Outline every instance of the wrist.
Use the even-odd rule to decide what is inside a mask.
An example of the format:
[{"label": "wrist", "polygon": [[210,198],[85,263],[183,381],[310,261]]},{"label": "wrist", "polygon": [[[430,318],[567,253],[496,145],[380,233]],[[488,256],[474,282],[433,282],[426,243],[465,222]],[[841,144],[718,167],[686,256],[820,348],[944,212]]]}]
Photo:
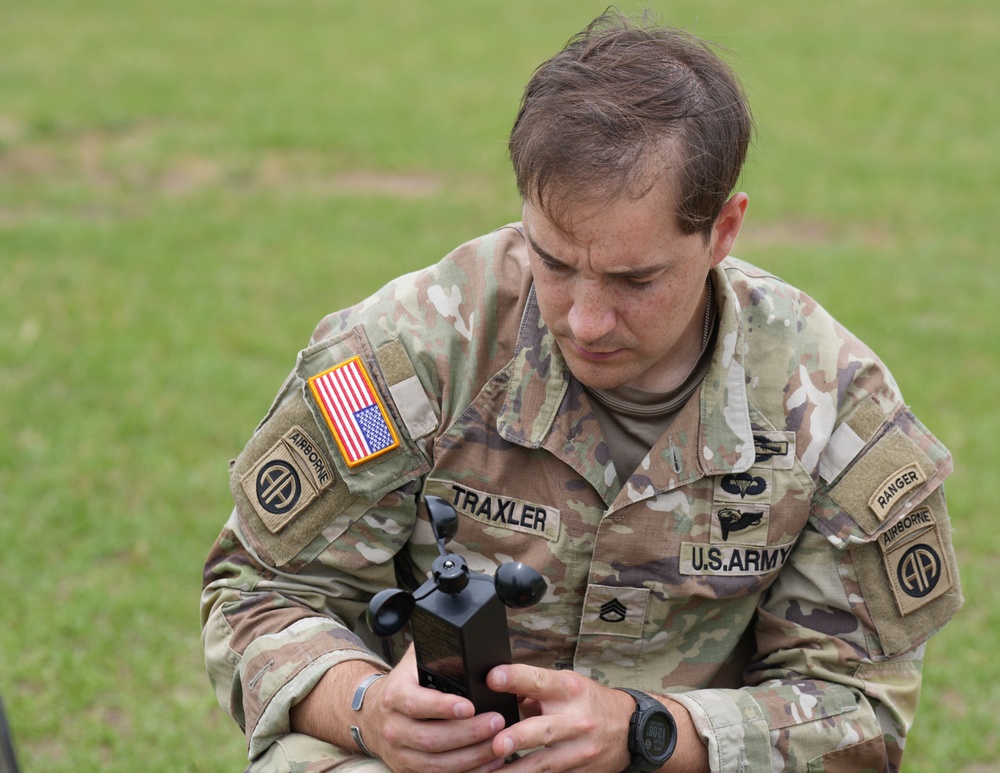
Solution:
[{"label": "wrist", "polygon": [[[365,678],[377,672],[378,666],[370,662],[359,660],[352,660],[339,663],[328,670],[310,692],[291,708],[290,719],[292,731],[313,737],[347,750],[357,749],[349,729],[352,724],[367,729],[363,721],[366,717],[361,717],[350,708],[356,689]],[[365,703],[366,715],[376,703],[374,690],[369,689]]]},{"label": "wrist", "polygon": [[[354,713],[351,718],[350,731],[353,742],[359,751],[367,756],[375,758],[379,757],[365,740],[361,720],[362,710],[365,706],[369,690],[376,682],[387,675],[377,671],[367,676],[359,682],[353,693],[351,704],[351,709]],[[372,701],[368,698],[369,707]]]},{"label": "wrist", "polygon": [[619,688],[634,700],[634,709],[631,715],[627,736],[628,742],[629,762],[627,766],[621,769],[622,773],[653,773],[660,770],[672,757],[676,748],[678,737],[677,725],[671,712],[659,699],[637,690],[625,688]]},{"label": "wrist", "polygon": [[657,696],[673,716],[677,727],[677,743],[674,753],[668,762],[662,767],[662,773],[710,773],[707,745],[693,722],[690,712],[684,704],[668,696]]}]

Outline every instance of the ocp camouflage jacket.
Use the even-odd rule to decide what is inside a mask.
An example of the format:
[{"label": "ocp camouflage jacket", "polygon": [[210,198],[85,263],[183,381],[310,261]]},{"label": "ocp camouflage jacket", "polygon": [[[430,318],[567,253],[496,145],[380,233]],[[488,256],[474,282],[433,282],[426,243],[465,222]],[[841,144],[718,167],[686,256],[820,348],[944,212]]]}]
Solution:
[{"label": "ocp camouflage jacket", "polygon": [[463,246],[435,266],[397,279],[362,303],[324,319],[230,474],[236,507],[206,564],[202,611],[208,668],[220,702],[246,730],[251,757],[289,730],[288,711],[333,664],[350,659],[392,662],[406,642],[377,640],[363,623],[368,601],[380,588],[419,585],[437,554],[421,496],[446,497],[461,515],[458,535],[448,547],[488,574],[512,557],[539,569],[550,585],[541,603],[508,615],[514,660],[538,666],[573,669],[607,685],[671,694],[688,708],[708,745],[712,770],[896,770],[916,707],[924,643],[962,604],[942,484],[953,467],[948,452],[909,411],[889,373],[875,355],[806,295],[762,270],[728,257],[714,272],[719,329],[710,371],[632,477],[620,484],[586,393],[570,373],[537,311],[522,232],[511,225]]}]

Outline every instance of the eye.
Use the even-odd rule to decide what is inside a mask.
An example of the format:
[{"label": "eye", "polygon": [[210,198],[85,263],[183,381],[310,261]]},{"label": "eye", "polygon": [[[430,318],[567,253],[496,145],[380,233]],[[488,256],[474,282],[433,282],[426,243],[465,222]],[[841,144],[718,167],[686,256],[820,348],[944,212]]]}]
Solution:
[{"label": "eye", "polygon": [[550,257],[540,253],[536,253],[540,262],[548,271],[562,273],[567,271],[568,267],[564,264],[551,258]]},{"label": "eye", "polygon": [[622,278],[621,281],[630,289],[642,290],[651,288],[654,282],[653,278],[634,279],[632,278]]}]

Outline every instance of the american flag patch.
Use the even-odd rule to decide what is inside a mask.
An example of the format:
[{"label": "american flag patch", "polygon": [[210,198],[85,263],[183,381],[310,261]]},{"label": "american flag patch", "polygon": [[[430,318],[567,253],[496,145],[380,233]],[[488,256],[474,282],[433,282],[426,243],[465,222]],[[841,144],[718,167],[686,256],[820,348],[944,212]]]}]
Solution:
[{"label": "american flag patch", "polygon": [[399,446],[399,440],[382,403],[360,358],[354,357],[309,379],[310,390],[326,421],[348,466],[355,467]]}]

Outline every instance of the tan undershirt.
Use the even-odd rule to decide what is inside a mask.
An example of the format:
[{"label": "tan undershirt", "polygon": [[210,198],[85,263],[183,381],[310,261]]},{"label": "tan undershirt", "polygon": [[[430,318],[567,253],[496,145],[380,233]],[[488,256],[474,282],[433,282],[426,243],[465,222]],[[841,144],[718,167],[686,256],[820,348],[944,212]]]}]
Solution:
[{"label": "tan undershirt", "polygon": [[620,484],[629,478],[667,429],[674,418],[701,383],[710,367],[717,324],[713,314],[711,334],[698,359],[682,383],[675,389],[665,393],[648,391],[625,385],[611,390],[601,390],[585,387],[592,403],[593,409],[611,454]]}]

